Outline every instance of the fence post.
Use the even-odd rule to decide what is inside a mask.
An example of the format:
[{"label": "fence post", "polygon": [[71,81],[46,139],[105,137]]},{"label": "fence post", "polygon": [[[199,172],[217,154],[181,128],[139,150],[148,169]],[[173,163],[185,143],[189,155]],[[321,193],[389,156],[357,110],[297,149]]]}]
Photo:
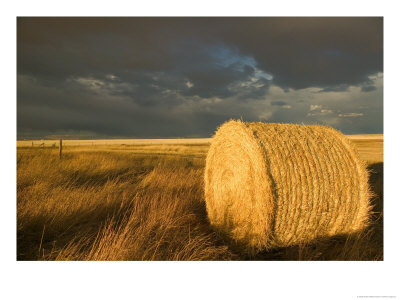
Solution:
[{"label": "fence post", "polygon": [[61,160],[62,157],[62,139],[60,139],[59,144],[59,156]]}]

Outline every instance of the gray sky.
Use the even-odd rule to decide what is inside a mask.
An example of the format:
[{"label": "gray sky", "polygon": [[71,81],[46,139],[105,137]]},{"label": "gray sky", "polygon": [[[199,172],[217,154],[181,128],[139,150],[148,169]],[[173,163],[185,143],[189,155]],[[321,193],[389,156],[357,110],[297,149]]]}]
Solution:
[{"label": "gray sky", "polygon": [[241,118],[246,121],[283,122],[329,125],[348,133],[383,133],[383,18],[229,18],[17,18],[17,138],[38,138],[55,136],[92,137],[209,137],[219,124],[232,118]]}]

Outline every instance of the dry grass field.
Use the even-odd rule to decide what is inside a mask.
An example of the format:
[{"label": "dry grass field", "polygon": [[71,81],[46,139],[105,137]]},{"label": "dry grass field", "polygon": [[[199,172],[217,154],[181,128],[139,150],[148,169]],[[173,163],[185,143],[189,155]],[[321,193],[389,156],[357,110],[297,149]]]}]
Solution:
[{"label": "dry grass field", "polygon": [[109,140],[64,142],[63,157],[59,159],[56,141],[33,141],[17,141],[17,260],[24,260],[383,260],[383,135],[359,136],[349,136],[356,145],[362,159],[368,163],[370,175],[370,184],[375,195],[372,200],[374,207],[371,225],[365,230],[356,234],[316,240],[312,243],[276,249],[255,255],[243,254],[229,241],[225,240],[213,231],[209,224],[205,207],[203,175],[206,155],[209,147],[209,139],[172,140]]}]

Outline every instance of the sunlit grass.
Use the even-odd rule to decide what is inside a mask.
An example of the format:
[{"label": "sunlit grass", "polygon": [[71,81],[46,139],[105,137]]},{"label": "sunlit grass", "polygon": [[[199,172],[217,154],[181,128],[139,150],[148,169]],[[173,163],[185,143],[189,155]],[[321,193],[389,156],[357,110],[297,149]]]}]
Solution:
[{"label": "sunlit grass", "polygon": [[256,257],[248,257],[235,250],[235,246],[216,235],[209,225],[203,197],[203,172],[208,143],[156,145],[104,145],[66,146],[63,151],[63,159],[59,159],[58,150],[50,147],[21,147],[17,149],[17,259],[22,260],[221,260],[244,259],[275,259],[279,260],[316,259],[364,260],[383,259],[382,196],[382,162],[379,158],[380,144],[370,144],[357,140],[363,159],[371,162],[371,182],[376,195],[374,199],[375,207],[374,223],[367,231],[355,236],[347,236],[318,241],[312,245],[303,245],[262,253]]}]

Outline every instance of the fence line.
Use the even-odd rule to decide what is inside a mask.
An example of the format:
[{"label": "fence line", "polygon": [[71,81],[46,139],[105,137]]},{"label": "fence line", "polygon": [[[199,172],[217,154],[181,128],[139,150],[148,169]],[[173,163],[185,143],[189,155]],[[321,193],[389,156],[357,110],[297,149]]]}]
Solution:
[{"label": "fence line", "polygon": [[[198,144],[205,144],[211,142],[211,138],[195,138],[191,139],[190,138],[186,139],[113,139],[105,140],[107,139],[97,140],[67,140],[63,139],[62,142],[63,146],[100,146],[113,145],[117,146],[126,145],[168,145],[191,144],[195,145]],[[17,141],[17,147],[56,147],[57,144],[59,144],[59,140],[28,140],[26,141]]]}]

